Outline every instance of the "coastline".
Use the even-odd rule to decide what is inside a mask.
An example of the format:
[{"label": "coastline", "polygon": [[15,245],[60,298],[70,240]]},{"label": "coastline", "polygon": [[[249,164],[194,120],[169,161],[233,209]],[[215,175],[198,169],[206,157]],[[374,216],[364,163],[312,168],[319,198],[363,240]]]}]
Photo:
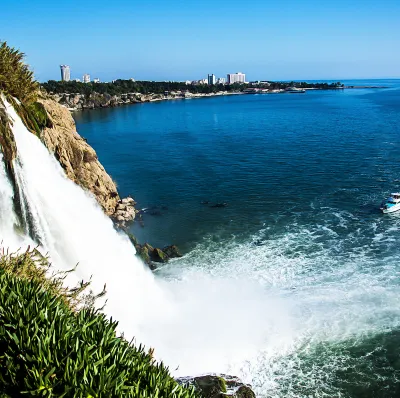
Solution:
[{"label": "coastline", "polygon": [[157,102],[175,100],[193,99],[246,94],[243,92],[236,92],[220,91],[215,93],[188,93],[172,92],[168,95],[154,94],[150,94],[130,93],[112,96],[107,94],[94,93],[87,96],[83,94],[66,93],[62,94],[48,94],[52,99],[72,112],[84,110],[103,108],[118,107],[124,105],[139,104],[149,102]]},{"label": "coastline", "polygon": [[[264,95],[277,94],[286,94],[286,89],[273,89],[266,91],[220,91],[213,93],[195,93],[178,91],[165,94],[159,94],[151,93],[147,94],[135,93],[136,92],[117,95],[103,94],[95,92],[88,95],[76,93],[48,94],[54,101],[65,107],[71,112],[86,110],[117,107],[125,105],[137,104],[149,102],[159,102],[164,101],[208,98],[222,96],[260,94]],[[301,90],[310,91],[322,90],[324,91],[331,90],[366,89],[382,89],[387,88],[382,86],[344,86],[346,87],[326,88],[306,87]]]}]

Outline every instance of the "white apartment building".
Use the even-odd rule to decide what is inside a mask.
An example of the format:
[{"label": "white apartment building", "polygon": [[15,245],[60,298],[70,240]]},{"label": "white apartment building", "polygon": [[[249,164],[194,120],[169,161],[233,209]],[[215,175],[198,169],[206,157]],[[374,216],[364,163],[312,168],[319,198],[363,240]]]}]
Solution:
[{"label": "white apartment building", "polygon": [[94,78],[93,81],[95,83],[100,83],[100,79],[98,78]]},{"label": "white apartment building", "polygon": [[90,83],[91,79],[90,80],[90,75],[88,74],[84,74],[83,77],[83,83]]},{"label": "white apartment building", "polygon": [[226,78],[218,78],[217,80],[217,84],[226,84]]},{"label": "white apartment building", "polygon": [[68,65],[60,65],[61,75],[61,80],[64,81],[70,81],[70,66]]},{"label": "white apartment building", "polygon": [[239,83],[245,83],[245,74],[244,74],[240,72],[236,72],[238,73],[228,74],[227,77],[228,84]]}]

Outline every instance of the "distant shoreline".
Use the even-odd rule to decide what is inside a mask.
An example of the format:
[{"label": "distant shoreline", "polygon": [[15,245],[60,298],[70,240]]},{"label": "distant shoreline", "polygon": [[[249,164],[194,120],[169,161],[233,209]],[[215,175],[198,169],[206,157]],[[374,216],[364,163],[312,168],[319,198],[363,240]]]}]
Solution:
[{"label": "distant shoreline", "polygon": [[[213,93],[175,93],[166,95],[158,94],[150,94],[130,93],[111,96],[112,95],[95,93],[86,96],[83,94],[76,93],[50,94],[50,97],[65,107],[72,112],[95,109],[108,108],[112,108],[127,105],[155,102],[204,98],[235,95],[252,95],[257,94],[261,95],[282,94],[289,94],[283,89],[249,92],[239,91],[220,91]],[[302,88],[302,90],[308,91],[320,90],[318,91],[357,89],[383,89],[388,87],[382,86],[368,86],[370,85],[356,86],[353,85],[349,86],[330,88],[318,88],[312,87]]]}]

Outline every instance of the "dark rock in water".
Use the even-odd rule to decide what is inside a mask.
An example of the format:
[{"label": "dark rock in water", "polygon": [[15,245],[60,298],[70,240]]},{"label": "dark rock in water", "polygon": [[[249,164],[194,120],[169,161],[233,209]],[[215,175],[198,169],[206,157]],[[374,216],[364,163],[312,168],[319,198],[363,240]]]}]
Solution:
[{"label": "dark rock in water", "polygon": [[255,241],[254,240],[253,245],[258,246],[263,246],[264,244],[264,242],[260,239],[259,239]]},{"label": "dark rock in water", "polygon": [[208,204],[211,202],[207,201],[202,201],[201,204]]},{"label": "dark rock in water", "polygon": [[165,254],[170,258],[177,258],[182,257],[182,255],[176,245],[169,245],[171,246],[167,246],[162,249]]},{"label": "dark rock in water", "polygon": [[170,258],[182,257],[177,246],[173,245],[164,247],[163,249],[155,248],[148,243],[142,244],[144,245],[139,244],[135,236],[127,231],[123,229],[136,249],[137,255],[141,258],[144,263],[148,265],[151,270],[155,270],[157,267],[155,263],[164,263],[168,262]]},{"label": "dark rock in water", "polygon": [[244,384],[239,378],[227,375],[205,375],[205,376],[182,378],[177,379],[178,383],[187,386],[193,386],[201,398],[225,398],[229,397],[236,398],[256,398],[256,396],[249,385]]},{"label": "dark rock in water", "polygon": [[195,388],[199,390],[204,398],[214,398],[221,397],[223,393],[227,392],[225,381],[221,377],[217,376],[213,376],[201,376],[194,379]]},{"label": "dark rock in water", "polygon": [[142,246],[148,249],[149,253],[152,253],[154,251],[154,247],[153,247],[148,243],[146,243]]},{"label": "dark rock in water", "polygon": [[160,262],[165,263],[167,262],[169,258],[168,257],[161,249],[157,248],[155,248],[151,254],[151,259],[156,262]]},{"label": "dark rock in water", "polygon": [[210,206],[212,208],[220,208],[228,206],[229,205],[225,202],[219,202],[221,203],[217,203]]},{"label": "dark rock in water", "polygon": [[144,246],[138,245],[137,249],[137,253],[139,256],[146,264],[150,265],[151,261],[150,262],[150,257],[149,253],[148,248]]}]

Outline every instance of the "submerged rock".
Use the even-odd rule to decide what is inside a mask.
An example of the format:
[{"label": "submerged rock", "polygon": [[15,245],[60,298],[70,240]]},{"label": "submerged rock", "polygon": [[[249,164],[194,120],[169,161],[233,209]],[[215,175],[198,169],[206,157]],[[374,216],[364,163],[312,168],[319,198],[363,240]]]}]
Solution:
[{"label": "submerged rock", "polygon": [[212,208],[220,208],[228,206],[228,203],[224,202],[219,202],[221,203],[217,203],[210,206]]},{"label": "submerged rock", "polygon": [[244,384],[238,377],[221,374],[222,375],[208,375],[193,377],[181,378],[177,379],[178,383],[187,386],[193,386],[201,398],[222,398],[226,397],[239,398],[256,398],[255,394],[252,390],[250,385]]}]

